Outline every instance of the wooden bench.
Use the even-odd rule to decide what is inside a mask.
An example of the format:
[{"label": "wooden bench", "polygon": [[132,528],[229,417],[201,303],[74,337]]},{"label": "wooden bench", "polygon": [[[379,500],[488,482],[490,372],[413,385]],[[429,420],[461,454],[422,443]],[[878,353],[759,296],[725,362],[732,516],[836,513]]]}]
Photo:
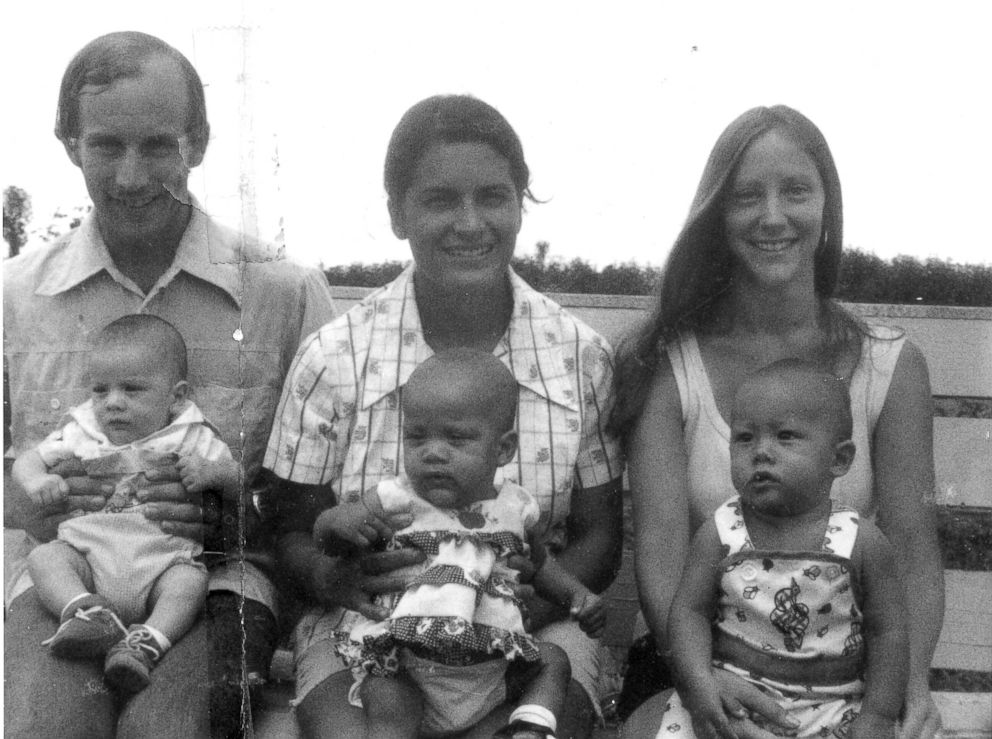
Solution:
[{"label": "wooden bench", "polygon": [[[941,507],[942,536],[946,553],[946,607],[944,627],[934,661],[932,683],[935,699],[941,707],[947,736],[992,737],[992,553],[987,547],[992,536],[992,324],[992,309],[918,306],[853,305],[854,311],[869,320],[902,327],[928,358],[935,405],[934,429],[938,503]],[[625,542],[621,572],[607,592],[611,616],[604,641],[614,659],[615,681],[619,681],[639,606],[634,574],[629,500],[625,502]],[[650,309],[651,297],[554,294],[550,296],[614,343]],[[284,711],[275,705],[261,714],[256,734],[265,739],[293,736]],[[337,308],[343,312],[370,291],[365,288],[332,287]],[[616,737],[616,728],[599,731],[598,737]]]},{"label": "wooden bench", "polygon": [[[868,319],[902,327],[928,358],[935,403],[934,431],[937,492],[945,554],[946,608],[944,626],[933,664],[931,685],[943,715],[946,737],[992,737],[992,440],[992,308],[855,305],[854,310]],[[613,678],[619,681],[636,614],[639,608],[633,566],[629,500],[625,517],[626,536],[622,569],[607,594],[610,604],[610,620],[604,641],[614,659]],[[554,299],[615,343],[651,306],[648,297],[552,294]],[[288,700],[292,694],[290,654],[281,649],[274,662],[274,675],[280,677],[263,693],[263,705],[257,710],[253,733],[261,739],[288,739],[298,735]],[[344,311],[370,291],[366,288],[331,288],[339,311]],[[615,726],[597,732],[597,739],[619,736]],[[12,554],[5,534],[5,554]]]},{"label": "wooden bench", "polygon": [[[945,552],[945,621],[934,659],[931,684],[942,710],[947,735],[992,737],[992,486],[992,309],[917,306],[853,305],[854,310],[866,319],[904,328],[927,358],[935,402],[934,447],[942,541]],[[651,298],[620,296],[556,295],[558,301],[614,342],[650,307]],[[625,541],[623,568],[608,592],[611,604],[611,622],[604,640],[619,659],[625,653],[638,607],[630,536]],[[626,532],[630,533],[628,506]]]}]

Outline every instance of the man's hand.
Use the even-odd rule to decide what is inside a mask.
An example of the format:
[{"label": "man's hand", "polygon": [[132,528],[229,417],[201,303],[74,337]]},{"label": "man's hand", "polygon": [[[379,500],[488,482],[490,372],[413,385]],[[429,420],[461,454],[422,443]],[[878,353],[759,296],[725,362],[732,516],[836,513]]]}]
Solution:
[{"label": "man's hand", "polygon": [[603,599],[589,591],[583,594],[578,594],[573,600],[570,610],[570,616],[579,622],[580,628],[591,638],[595,639],[600,637],[605,629],[606,621],[606,605]]},{"label": "man's hand", "polygon": [[181,482],[178,470],[159,469],[145,473],[147,484],[137,491],[137,499],[144,504],[143,512],[146,518],[158,523],[163,532],[185,538],[202,541],[206,535],[214,533],[220,522],[219,511],[214,507],[205,507],[199,494],[187,490]]},{"label": "man's hand", "polygon": [[67,487],[67,494],[60,500],[41,507],[40,516],[43,531],[32,531],[44,539],[54,539],[58,526],[63,520],[89,512],[101,510],[106,504],[108,498],[113,494],[114,486],[103,481],[87,477],[80,460],[72,459],[59,463],[51,468],[49,472],[62,478]]}]

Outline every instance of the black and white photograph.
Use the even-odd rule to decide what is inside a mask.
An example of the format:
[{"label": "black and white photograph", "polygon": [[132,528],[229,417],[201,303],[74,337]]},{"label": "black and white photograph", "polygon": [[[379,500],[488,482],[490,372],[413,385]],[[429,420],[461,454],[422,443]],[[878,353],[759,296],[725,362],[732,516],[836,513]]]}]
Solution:
[{"label": "black and white photograph", "polygon": [[4,10],[7,104],[2,126],[4,395],[4,737],[41,739],[632,738],[766,739],[776,736],[922,739],[992,737],[992,250],[986,220],[992,196],[992,12],[979,0],[932,3],[656,2],[475,4],[445,0],[313,4],[252,0],[147,5],[104,0],[82,7],[25,2]]}]

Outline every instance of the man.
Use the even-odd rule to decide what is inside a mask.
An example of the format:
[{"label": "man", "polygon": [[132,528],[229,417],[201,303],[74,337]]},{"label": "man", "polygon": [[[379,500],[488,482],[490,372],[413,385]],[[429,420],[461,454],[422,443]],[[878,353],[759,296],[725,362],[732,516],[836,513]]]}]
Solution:
[{"label": "man", "polygon": [[[252,242],[212,221],[187,192],[188,174],[203,159],[209,136],[202,82],[185,56],[152,35],[124,31],[100,37],[84,47],[68,65],[60,92],[56,132],[71,161],[81,169],[94,208],[80,227],[49,248],[27,253],[4,264],[4,346],[11,405],[12,456],[35,444],[57,427],[63,413],[86,397],[83,374],[92,337],[104,325],[125,314],[146,312],[161,316],[179,329],[189,348],[189,379],[197,403],[241,462],[243,476],[239,501],[189,496],[175,476],[165,473],[138,496],[148,503],[146,514],[168,532],[197,537],[206,533],[206,550],[219,550],[210,561],[210,589],[205,618],[161,660],[149,687],[123,706],[103,685],[100,663],[56,660],[40,645],[59,625],[42,607],[23,576],[8,593],[5,627],[5,731],[17,737],[176,736],[188,737],[238,735],[242,718],[242,687],[253,672],[265,673],[274,645],[274,590],[257,565],[265,559],[241,552],[255,531],[251,493],[284,377],[301,340],[333,317],[330,295],[323,274],[282,261],[274,249]],[[67,509],[36,511],[5,478],[6,520],[46,539],[67,510],[102,508],[107,492],[94,482],[63,469],[72,491]]]}]

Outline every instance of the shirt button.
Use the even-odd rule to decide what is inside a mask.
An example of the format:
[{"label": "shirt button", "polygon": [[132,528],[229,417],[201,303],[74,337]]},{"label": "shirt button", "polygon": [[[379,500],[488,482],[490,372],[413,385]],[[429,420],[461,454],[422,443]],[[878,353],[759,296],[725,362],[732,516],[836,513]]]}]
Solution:
[{"label": "shirt button", "polygon": [[741,577],[745,580],[750,581],[755,579],[757,575],[757,570],[753,565],[747,564],[742,567],[741,572]]},{"label": "shirt button", "polygon": [[52,398],[49,403],[52,410],[59,410],[61,407],[61,401],[57,398]]}]

